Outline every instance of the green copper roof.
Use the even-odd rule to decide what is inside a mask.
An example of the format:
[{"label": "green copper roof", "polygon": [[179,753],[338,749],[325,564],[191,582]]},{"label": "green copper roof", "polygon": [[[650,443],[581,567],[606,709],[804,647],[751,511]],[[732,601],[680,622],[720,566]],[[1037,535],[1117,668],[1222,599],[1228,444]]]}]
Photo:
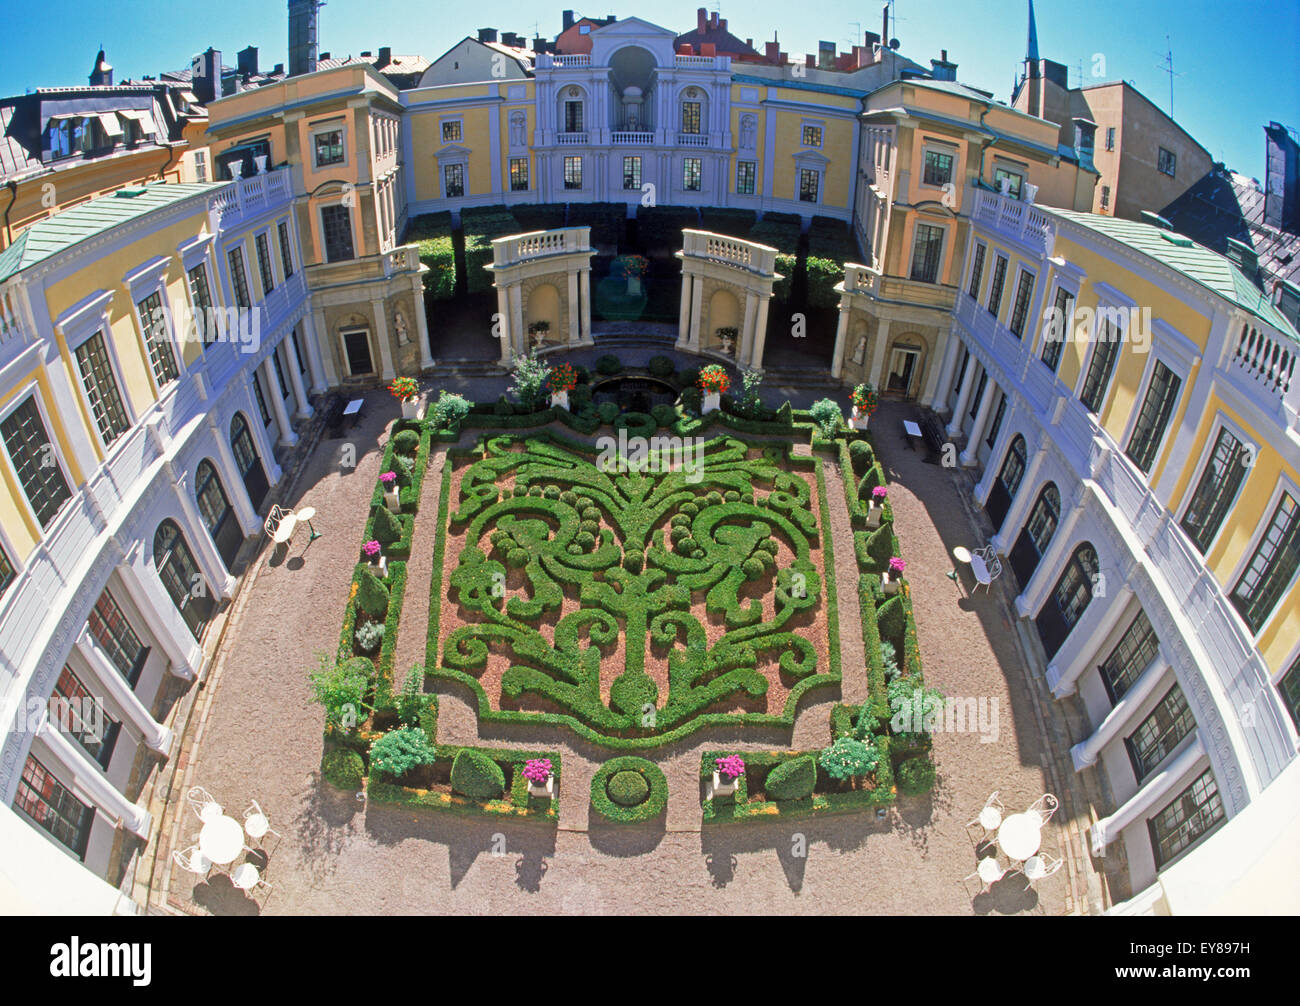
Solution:
[{"label": "green copper roof", "polygon": [[81,242],[152,212],[175,204],[186,199],[221,188],[229,182],[179,184],[156,182],[142,187],[128,187],[59,212],[53,216],[32,225],[17,235],[13,243],[0,254],[0,282]]},{"label": "green copper roof", "polygon": [[1109,216],[1043,207],[1046,211],[1121,242],[1139,252],[1177,271],[1298,341],[1300,337],[1291,323],[1261,291],[1227,258],[1183,236],[1153,225]]}]

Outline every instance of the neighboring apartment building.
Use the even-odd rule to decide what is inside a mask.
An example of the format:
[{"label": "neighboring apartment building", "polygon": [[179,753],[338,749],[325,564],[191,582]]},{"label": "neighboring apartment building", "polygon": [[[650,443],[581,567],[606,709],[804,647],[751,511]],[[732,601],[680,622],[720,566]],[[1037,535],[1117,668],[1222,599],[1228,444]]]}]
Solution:
[{"label": "neighboring apartment building", "polygon": [[[930,405],[950,417],[948,433],[966,442],[961,462],[983,468],[976,494],[998,531],[992,542],[1020,590],[1015,609],[1032,624],[1047,661],[1047,684],[1058,698],[1076,694],[1093,731],[1072,749],[1076,769],[1101,772],[1114,803],[1090,829],[1093,855],[1123,853],[1135,900],[1116,910],[1194,912],[1228,904],[1239,885],[1266,899],[1266,878],[1242,876],[1269,857],[1274,843],[1296,834],[1297,718],[1300,714],[1300,429],[1300,338],[1292,325],[1230,261],[1163,227],[1082,213],[1016,205],[1000,194],[977,192],[964,274],[953,313],[954,333]],[[1071,319],[1065,340],[1053,338],[1052,313]]]},{"label": "neighboring apartment building", "polygon": [[310,414],[306,388],[324,389],[325,376],[303,333],[309,307],[290,189],[271,174],[250,182],[129,186],[30,225],[0,256],[0,477],[7,487],[0,499],[0,690],[4,740],[0,754],[0,828],[21,847],[30,845],[30,832],[14,832],[15,815],[36,826],[37,834],[88,868],[42,874],[40,883],[54,904],[107,906],[111,888],[126,880],[131,854],[148,840],[154,823],[138,801],[156,765],[172,753],[173,734],[163,723],[174,701],[204,673],[208,626],[235,586],[234,559],[246,536],[260,532],[259,508],[281,475],[275,449],[296,443],[291,416]]},{"label": "neighboring apartment building", "polygon": [[196,150],[207,122],[204,109],[184,86],[149,82],[112,85],[111,67],[101,71],[103,53],[99,54],[96,73],[107,82],[83,87],[39,88],[28,94],[0,99],[0,199],[4,205],[0,249],[6,248],[25,227],[58,211],[119,188],[157,180],[188,182],[203,180],[203,161]]}]

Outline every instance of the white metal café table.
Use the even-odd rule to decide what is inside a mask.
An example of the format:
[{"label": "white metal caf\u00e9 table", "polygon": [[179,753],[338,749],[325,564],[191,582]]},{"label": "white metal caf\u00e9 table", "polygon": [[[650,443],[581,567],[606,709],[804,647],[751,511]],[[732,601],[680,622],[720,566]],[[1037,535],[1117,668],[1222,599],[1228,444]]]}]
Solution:
[{"label": "white metal caf\u00e9 table", "polygon": [[1014,861],[1022,862],[1037,853],[1040,847],[1042,823],[1040,816],[1032,811],[1008,816],[1002,823],[997,834],[997,843],[1008,858]]},{"label": "white metal caf\u00e9 table", "polygon": [[903,425],[906,433],[909,439],[908,442],[911,449],[915,450],[914,440],[918,440],[922,438],[923,434],[921,429],[917,423],[911,420],[904,420]]},{"label": "white metal caf\u00e9 table", "polygon": [[315,531],[312,521],[316,514],[315,508],[310,506],[306,506],[297,511],[295,515],[297,520],[308,522],[310,533],[309,541],[313,541],[320,537],[321,533]]},{"label": "white metal caf\u00e9 table", "polygon": [[[957,563],[966,564],[970,564],[972,560],[971,552],[964,546],[957,546],[952,549],[952,555]],[[946,574],[950,579],[956,582],[958,574],[956,567]]]},{"label": "white metal caf\u00e9 table", "polygon": [[239,856],[244,847],[244,833],[242,825],[235,819],[225,815],[221,815],[204,824],[199,836],[199,847],[202,854],[213,863],[220,865],[228,865]]}]

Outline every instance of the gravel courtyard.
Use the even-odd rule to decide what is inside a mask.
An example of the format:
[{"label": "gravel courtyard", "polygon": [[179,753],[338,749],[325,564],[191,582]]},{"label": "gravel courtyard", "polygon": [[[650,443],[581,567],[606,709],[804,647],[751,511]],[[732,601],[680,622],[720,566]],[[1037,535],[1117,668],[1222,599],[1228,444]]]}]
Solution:
[{"label": "gravel courtyard", "polygon": [[[973,580],[949,581],[951,546],[978,541],[962,493],[970,478],[927,463],[894,432],[914,407],[887,403],[875,417],[878,453],[887,471],[912,594],[926,680],[950,696],[980,700],[997,732],[937,733],[933,747],[940,782],[925,798],[900,797],[883,819],[854,814],[767,825],[701,826],[697,776],[700,751],[722,745],[739,750],[823,746],[829,741],[829,700],[802,707],[792,735],[759,736],[709,728],[650,754],[669,777],[667,822],[654,828],[588,824],[588,786],[605,754],[568,733],[542,726],[482,736],[465,691],[440,692],[439,742],[511,747],[538,745],[562,750],[561,826],[474,820],[374,806],[320,782],[322,711],[309,701],[308,675],[321,651],[334,651],[361,532],[396,403],[383,390],[368,393],[367,417],[341,441],[322,439],[308,458],[286,505],[316,507],[317,540],[297,535],[287,555],[273,559],[269,546],[258,555],[235,602],[225,640],[192,718],[189,756],[175,777],[150,897],[163,910],[218,914],[467,913],[756,913],[1057,914],[1083,910],[1081,865],[1068,853],[1077,814],[1069,797],[1044,832],[1043,850],[1068,860],[1061,872],[1029,891],[1017,873],[980,895],[978,881],[963,882],[976,869],[978,830],[964,827],[995,789],[1012,812],[1053,789],[1048,763],[1067,755],[1051,747],[1033,696],[1032,670],[1016,638],[1005,591],[970,593]],[[271,837],[265,878],[273,887],[250,899],[218,872],[201,882],[170,863],[170,849],[190,846],[199,826],[182,795],[193,784],[203,785],[235,816],[256,798],[284,838]],[[425,480],[398,645],[398,674],[422,658],[441,458],[437,453]],[[861,640],[845,633],[844,697],[858,701],[865,693]],[[848,523],[836,465],[826,464],[832,527]],[[841,585],[855,582],[851,545],[838,543]],[[857,621],[856,596],[841,586],[841,625]],[[344,443],[356,445],[356,468],[339,464]]]}]

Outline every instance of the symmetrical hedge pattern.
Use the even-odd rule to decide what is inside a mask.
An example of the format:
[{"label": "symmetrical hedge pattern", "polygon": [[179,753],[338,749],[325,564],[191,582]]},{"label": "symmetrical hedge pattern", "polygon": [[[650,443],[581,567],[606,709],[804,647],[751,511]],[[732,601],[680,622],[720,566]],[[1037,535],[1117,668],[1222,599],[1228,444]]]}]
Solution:
[{"label": "symmetrical hedge pattern", "polygon": [[[683,735],[706,722],[792,723],[799,697],[810,688],[839,682],[838,659],[822,667],[808,627],[828,601],[823,596],[821,527],[812,507],[810,479],[789,469],[819,467],[819,460],[786,456],[780,448],[720,436],[704,445],[702,470],[671,469],[667,448],[646,458],[646,470],[620,471],[589,448],[546,434],[488,437],[461,478],[458,505],[445,530],[465,540],[446,588],[446,603],[461,623],[445,638],[434,674],[461,680],[477,693],[481,717],[499,720],[550,718],[608,746],[643,746]],[[780,712],[732,712],[769,693],[769,675],[790,691]],[[504,655],[499,694],[488,696],[480,681],[492,655]],[[666,695],[649,671],[647,657],[666,654]],[[621,661],[611,681],[609,663],[622,639]],[[838,655],[838,639],[831,638],[821,651]],[[766,618],[761,596],[772,598]]]},{"label": "symmetrical hedge pattern", "polygon": [[634,756],[625,756],[612,759],[601,766],[593,776],[591,784],[591,808],[606,820],[622,823],[633,823],[654,820],[665,811],[668,795],[667,780],[662,770],[653,762]]}]

